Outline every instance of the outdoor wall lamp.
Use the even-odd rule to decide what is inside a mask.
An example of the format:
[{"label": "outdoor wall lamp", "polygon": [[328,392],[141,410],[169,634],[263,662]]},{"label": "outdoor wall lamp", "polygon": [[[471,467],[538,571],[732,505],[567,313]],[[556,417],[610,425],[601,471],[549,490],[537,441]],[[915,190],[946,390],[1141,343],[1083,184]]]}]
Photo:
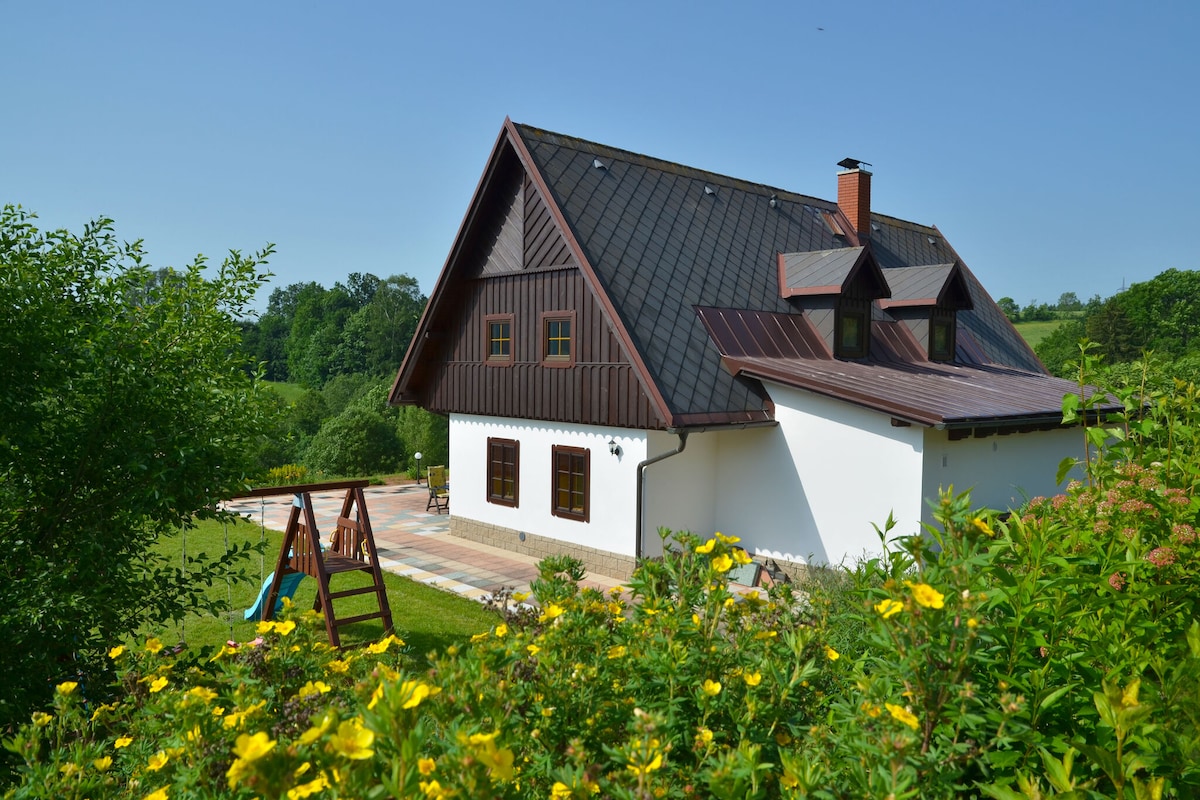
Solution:
[{"label": "outdoor wall lamp", "polygon": [[610,438],[608,445],[610,454],[614,455],[619,457],[621,453],[621,447],[614,441],[616,440]]}]

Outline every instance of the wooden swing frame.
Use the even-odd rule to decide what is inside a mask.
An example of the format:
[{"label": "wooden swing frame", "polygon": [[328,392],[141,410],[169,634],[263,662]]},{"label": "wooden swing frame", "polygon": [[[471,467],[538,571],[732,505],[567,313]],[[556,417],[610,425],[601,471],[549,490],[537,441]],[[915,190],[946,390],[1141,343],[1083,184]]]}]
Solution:
[{"label": "wooden swing frame", "polygon": [[[269,621],[273,616],[283,576],[288,573],[301,572],[316,579],[318,586],[313,608],[323,614],[330,644],[338,648],[342,646],[338,627],[377,618],[383,620],[385,637],[395,632],[363,490],[370,483],[366,479],[259,488],[237,495],[233,499],[294,495],[292,506],[276,563],[273,579],[262,609],[262,621]],[[328,546],[323,549],[311,502],[312,493],[345,489],[345,498]],[[377,597],[378,611],[339,619],[334,612],[333,600],[373,592]],[[330,591],[331,575],[353,571],[368,572],[372,578],[372,585],[341,591]]]}]

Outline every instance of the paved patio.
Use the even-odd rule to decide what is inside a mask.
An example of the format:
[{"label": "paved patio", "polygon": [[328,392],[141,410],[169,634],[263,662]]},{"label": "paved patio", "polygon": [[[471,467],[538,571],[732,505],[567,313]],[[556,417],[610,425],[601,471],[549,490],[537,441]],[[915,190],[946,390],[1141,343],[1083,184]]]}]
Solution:
[{"label": "paved patio", "polygon": [[[408,484],[368,487],[363,492],[382,566],[386,570],[482,602],[504,586],[525,593],[537,573],[535,558],[449,535],[449,514],[427,511],[428,491],[424,486]],[[231,501],[227,508],[248,516],[254,524],[264,523],[267,528],[282,531],[286,526],[292,503],[292,495],[259,499],[253,498]],[[313,493],[313,512],[324,536],[340,511],[345,491]],[[606,590],[621,583],[618,579],[590,573],[582,584]]]}]

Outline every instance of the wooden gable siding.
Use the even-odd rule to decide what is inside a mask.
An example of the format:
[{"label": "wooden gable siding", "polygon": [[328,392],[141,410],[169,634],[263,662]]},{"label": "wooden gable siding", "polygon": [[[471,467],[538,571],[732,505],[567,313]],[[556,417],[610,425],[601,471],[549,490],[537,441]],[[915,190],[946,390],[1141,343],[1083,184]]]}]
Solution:
[{"label": "wooden gable siding", "polygon": [[[499,416],[644,429],[667,427],[656,414],[600,308],[577,269],[567,268],[488,277],[467,282],[457,312],[444,334],[443,351],[432,373],[422,405],[434,412]],[[574,340],[575,366],[567,368],[542,366],[541,317],[544,312],[575,311]],[[486,362],[486,316],[509,314],[513,317],[511,364],[498,365]]]},{"label": "wooden gable siding", "polygon": [[526,176],[524,183],[524,260],[526,269],[540,269],[565,265],[578,266],[565,240],[559,231],[548,208],[537,191],[533,182]]}]

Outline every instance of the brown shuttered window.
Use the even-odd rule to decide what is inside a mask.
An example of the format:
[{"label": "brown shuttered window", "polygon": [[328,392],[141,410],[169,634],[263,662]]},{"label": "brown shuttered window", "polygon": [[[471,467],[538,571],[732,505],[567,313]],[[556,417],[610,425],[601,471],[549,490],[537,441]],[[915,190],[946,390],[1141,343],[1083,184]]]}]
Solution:
[{"label": "brown shuttered window", "polygon": [[518,506],[519,470],[519,441],[489,437],[487,444],[488,459],[487,476],[488,493],[487,498],[489,502],[514,507]]},{"label": "brown shuttered window", "polygon": [[485,361],[490,364],[511,364],[513,359],[513,315],[489,315],[485,317],[485,338],[484,347]]},{"label": "brown shuttered window", "polygon": [[552,513],[556,516],[587,522],[589,518],[590,470],[590,451],[582,448],[559,446],[553,446],[552,453]]}]

